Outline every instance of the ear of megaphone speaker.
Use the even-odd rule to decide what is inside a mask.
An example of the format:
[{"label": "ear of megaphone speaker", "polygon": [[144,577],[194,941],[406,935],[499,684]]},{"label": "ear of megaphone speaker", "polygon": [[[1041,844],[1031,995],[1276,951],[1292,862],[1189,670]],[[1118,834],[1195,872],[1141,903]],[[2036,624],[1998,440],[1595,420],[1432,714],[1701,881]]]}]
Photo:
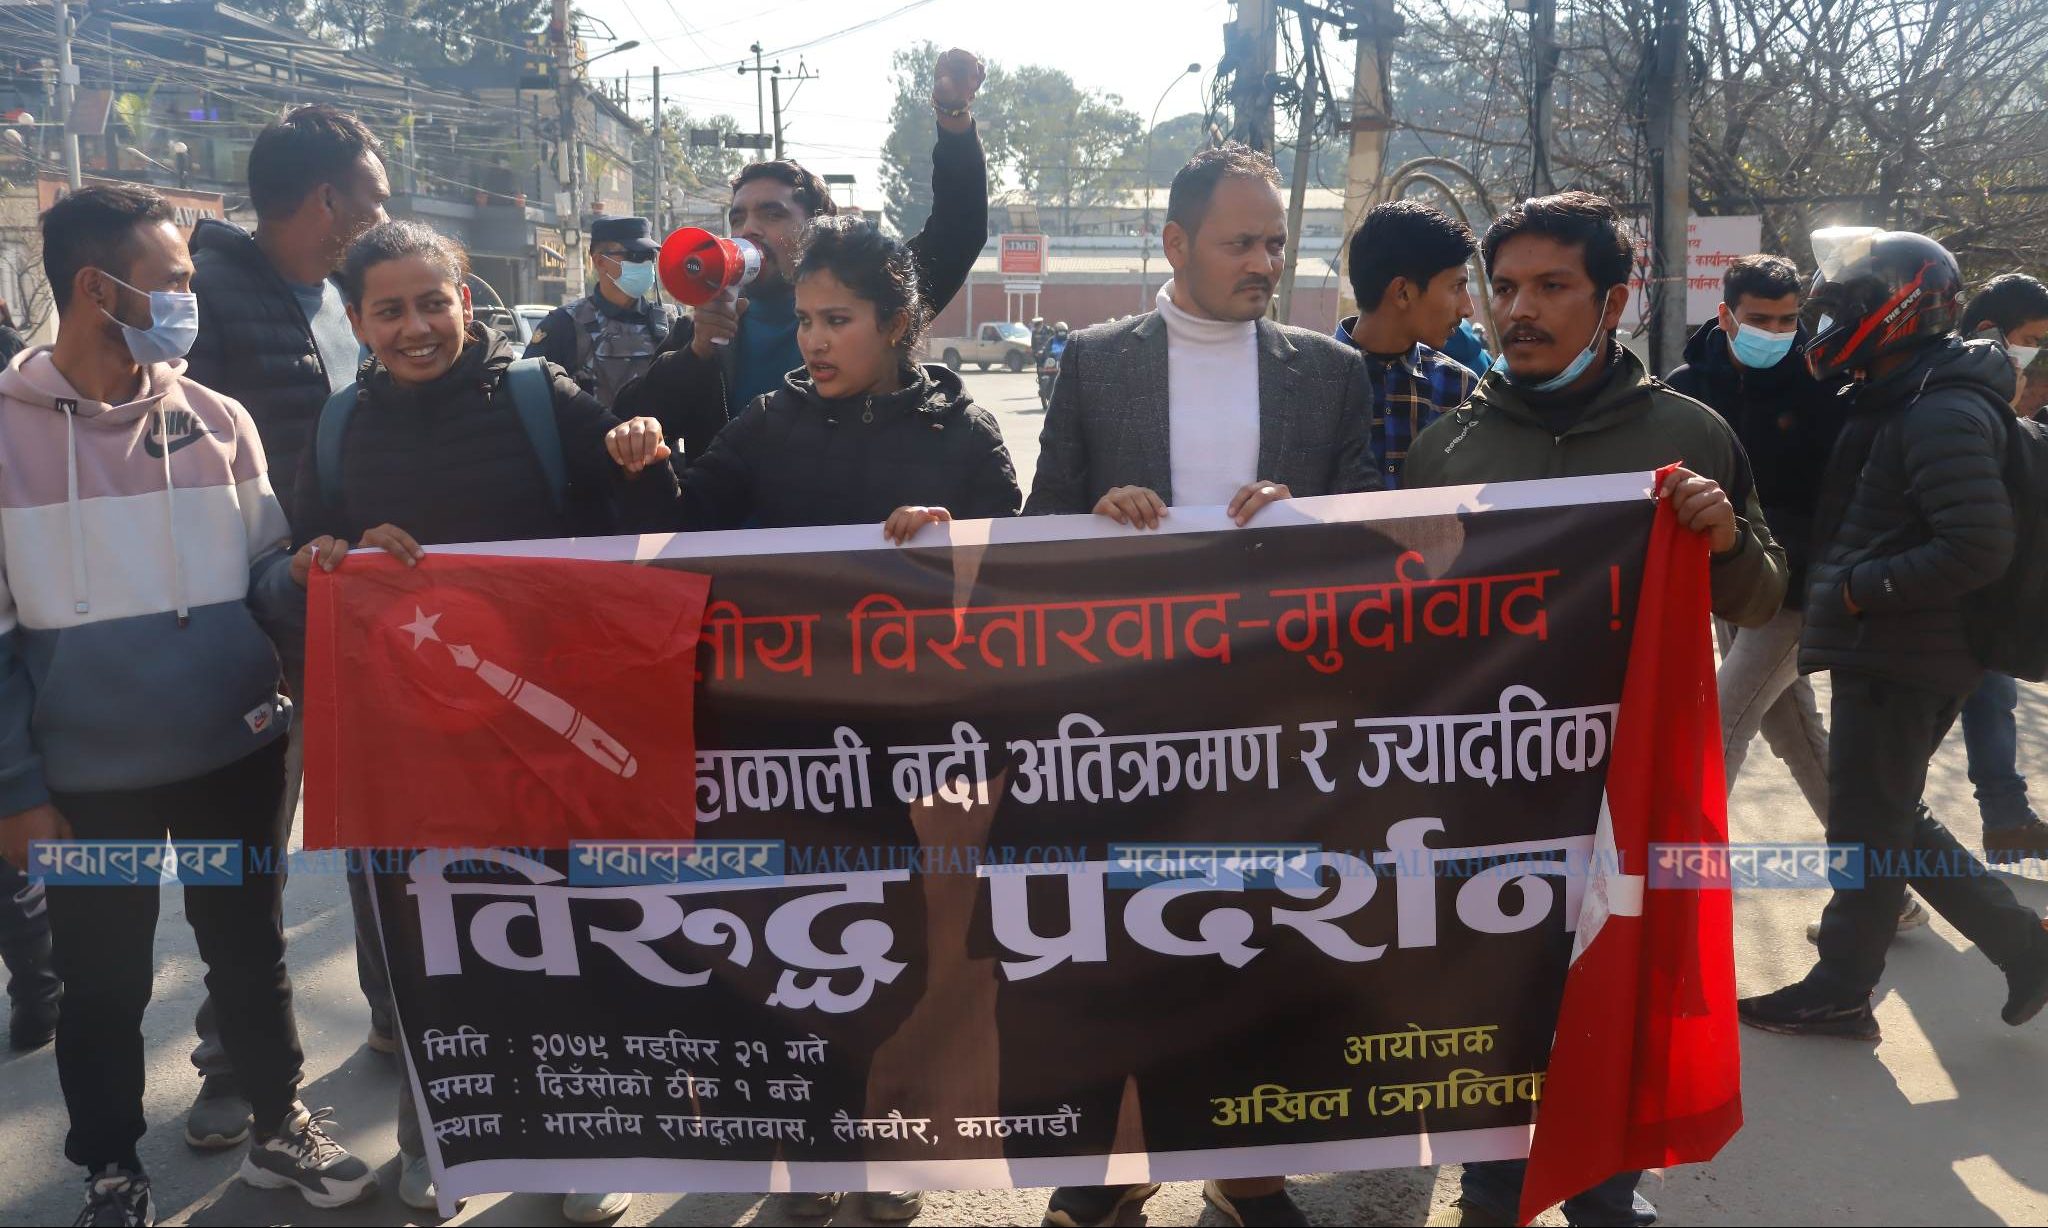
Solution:
[{"label": "ear of megaphone speaker", "polygon": [[705,304],[728,290],[749,284],[758,274],[761,266],[761,250],[747,240],[726,238],[697,227],[682,227],[671,233],[662,244],[657,263],[657,275],[666,292],[677,301],[693,307]]}]

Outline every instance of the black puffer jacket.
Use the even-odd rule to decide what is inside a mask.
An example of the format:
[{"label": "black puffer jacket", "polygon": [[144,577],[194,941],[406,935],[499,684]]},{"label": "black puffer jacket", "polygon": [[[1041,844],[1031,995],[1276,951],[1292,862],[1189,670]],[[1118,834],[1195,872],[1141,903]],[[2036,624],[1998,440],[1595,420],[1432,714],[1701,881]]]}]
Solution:
[{"label": "black puffer jacket", "polygon": [[1786,552],[1788,573],[1785,608],[1802,607],[1822,476],[1843,420],[1839,380],[1824,384],[1810,375],[1803,356],[1806,334],[1801,329],[1789,354],[1773,367],[1749,370],[1734,362],[1726,336],[1712,321],[1696,331],[1685,349],[1685,362],[1665,380],[1671,387],[1712,407],[1730,423],[1748,456],[1760,504],[1772,531]]},{"label": "black puffer jacket", "polygon": [[203,218],[195,227],[190,245],[194,263],[192,288],[198,299],[199,332],[188,357],[187,378],[241,402],[256,422],[274,488],[289,516],[295,507],[294,480],[320,408],[331,394],[330,382],[305,314],[293,292],[246,231],[224,221]]},{"label": "black puffer jacket", "polygon": [[[2010,563],[2015,543],[2012,510],[2002,476],[2008,428],[2003,419],[2015,387],[2012,363],[1994,344],[1949,338],[1888,377],[1845,390],[1848,417],[1828,466],[1817,515],[1817,556],[1811,568],[1800,663],[1803,672],[1849,669],[1959,696],[1972,690],[1981,671],[1968,643],[1961,607],[1966,594],[1999,578]],[[1845,582],[1861,613],[1851,615],[1841,593]]]},{"label": "black puffer jacket", "polygon": [[342,442],[339,480],[341,498],[332,504],[325,498],[311,445],[302,456],[294,527],[300,543],[325,534],[357,542],[366,530],[388,522],[404,529],[423,545],[550,538],[648,527],[671,514],[675,483],[668,465],[654,465],[629,482],[608,456],[603,437],[618,421],[559,368],[551,368],[556,422],[569,484],[565,510],[557,513],[538,457],[503,384],[504,371],[518,355],[512,343],[483,325],[472,325],[468,342],[453,368],[438,380],[416,388],[399,387],[380,363],[370,364]]},{"label": "black puffer jacket", "polygon": [[[961,134],[938,130],[932,153],[932,208],[923,228],[906,242],[916,266],[919,295],[928,320],[936,317],[962,289],[980,252],[989,241],[987,161],[976,126]],[[747,407],[732,402],[738,345],[723,346],[709,359],[700,358],[689,348],[694,336],[694,318],[679,315],[647,371],[621,389],[613,407],[622,417],[649,416],[660,420],[680,459],[695,460],[718,430]]]},{"label": "black puffer jacket", "polygon": [[811,379],[801,371],[791,372],[783,389],[760,398],[716,436],[708,450],[685,473],[672,527],[694,529],[882,523],[900,505],[944,506],[959,520],[1017,515],[1022,493],[994,415],[973,403],[957,374],[933,364],[906,372],[906,387],[894,394],[829,400],[818,395]]}]

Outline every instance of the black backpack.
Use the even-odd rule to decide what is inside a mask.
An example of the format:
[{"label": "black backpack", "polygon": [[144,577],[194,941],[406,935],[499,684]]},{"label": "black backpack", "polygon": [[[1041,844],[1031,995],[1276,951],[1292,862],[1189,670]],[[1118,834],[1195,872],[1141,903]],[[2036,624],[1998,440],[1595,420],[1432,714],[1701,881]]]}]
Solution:
[{"label": "black backpack", "polygon": [[1966,596],[1963,609],[1972,651],[1984,668],[2034,682],[2048,680],[2048,424],[2015,416],[2007,405],[1999,403],[2000,416],[2008,423],[2004,479],[2013,512],[2015,545],[2011,563],[2000,579]]}]

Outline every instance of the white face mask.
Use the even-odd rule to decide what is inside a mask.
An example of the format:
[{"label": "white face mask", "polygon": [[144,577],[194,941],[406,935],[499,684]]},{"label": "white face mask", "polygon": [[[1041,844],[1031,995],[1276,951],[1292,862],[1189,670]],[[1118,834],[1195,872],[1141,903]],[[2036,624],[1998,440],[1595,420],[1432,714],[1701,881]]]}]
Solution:
[{"label": "white face mask", "polygon": [[2023,346],[2009,343],[2006,348],[2023,375],[2028,368],[2040,354],[2042,347],[2038,346]]}]

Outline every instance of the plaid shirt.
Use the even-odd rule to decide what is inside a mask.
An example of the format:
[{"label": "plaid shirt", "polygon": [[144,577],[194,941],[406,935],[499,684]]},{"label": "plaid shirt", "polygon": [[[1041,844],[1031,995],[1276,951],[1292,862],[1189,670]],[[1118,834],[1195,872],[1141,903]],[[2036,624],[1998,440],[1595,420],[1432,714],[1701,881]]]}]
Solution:
[{"label": "plaid shirt", "polygon": [[[1392,362],[1364,352],[1373,391],[1373,444],[1387,490],[1400,489],[1405,458],[1415,436],[1439,417],[1466,402],[1478,380],[1466,367],[1427,345],[1417,344],[1411,352]],[[1358,349],[1349,332],[1355,317],[1340,325],[1336,336]]]}]

